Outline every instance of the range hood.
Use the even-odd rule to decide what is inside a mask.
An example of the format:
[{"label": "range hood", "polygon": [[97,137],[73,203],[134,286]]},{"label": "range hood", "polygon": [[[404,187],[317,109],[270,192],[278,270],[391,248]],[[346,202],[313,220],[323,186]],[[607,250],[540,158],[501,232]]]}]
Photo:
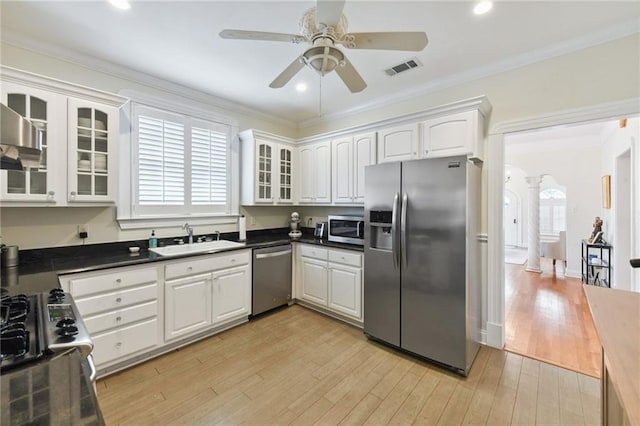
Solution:
[{"label": "range hood", "polygon": [[42,137],[42,130],[39,129],[28,120],[24,118],[8,107],[0,103],[0,169],[23,170],[27,168],[38,168],[40,164]]}]

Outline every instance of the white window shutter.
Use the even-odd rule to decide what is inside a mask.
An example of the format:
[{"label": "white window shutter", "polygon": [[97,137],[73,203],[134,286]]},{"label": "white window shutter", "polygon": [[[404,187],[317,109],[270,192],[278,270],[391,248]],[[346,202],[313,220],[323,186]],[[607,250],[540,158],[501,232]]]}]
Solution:
[{"label": "white window shutter", "polygon": [[138,122],[138,199],[140,205],[184,205],[184,186],[185,163],[184,152],[184,125],[161,119],[140,115]]},{"label": "white window shutter", "polygon": [[228,183],[228,154],[228,139],[227,134],[216,130],[192,127],[192,159],[191,164],[192,186],[192,205],[212,205],[223,206],[227,205]]}]

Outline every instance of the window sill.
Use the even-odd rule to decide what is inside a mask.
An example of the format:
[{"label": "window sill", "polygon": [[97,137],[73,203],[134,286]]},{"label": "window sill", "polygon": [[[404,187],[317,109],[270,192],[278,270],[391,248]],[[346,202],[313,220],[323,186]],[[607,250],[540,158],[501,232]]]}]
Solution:
[{"label": "window sill", "polygon": [[234,214],[232,215],[204,216],[196,215],[165,217],[150,217],[128,218],[117,218],[119,225],[122,230],[161,228],[181,226],[186,222],[193,226],[230,224],[236,224],[240,214]]}]

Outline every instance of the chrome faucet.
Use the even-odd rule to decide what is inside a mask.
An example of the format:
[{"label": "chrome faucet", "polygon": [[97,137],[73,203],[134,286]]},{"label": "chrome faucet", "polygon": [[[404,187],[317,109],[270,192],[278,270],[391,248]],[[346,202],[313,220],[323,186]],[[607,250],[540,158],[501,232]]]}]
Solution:
[{"label": "chrome faucet", "polygon": [[193,227],[189,226],[188,222],[183,225],[182,229],[186,230],[187,233],[189,238],[188,243],[189,244],[193,244]]},{"label": "chrome faucet", "polygon": [[221,231],[217,230],[213,232],[216,234],[216,240],[219,241],[220,239],[220,232]]}]

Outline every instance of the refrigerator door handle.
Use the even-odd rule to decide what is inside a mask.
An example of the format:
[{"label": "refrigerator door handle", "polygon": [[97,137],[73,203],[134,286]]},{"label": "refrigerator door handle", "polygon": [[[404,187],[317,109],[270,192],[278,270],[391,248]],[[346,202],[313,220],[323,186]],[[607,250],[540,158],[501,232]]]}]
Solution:
[{"label": "refrigerator door handle", "polygon": [[400,193],[396,193],[394,197],[392,212],[391,234],[392,238],[391,244],[392,246],[392,256],[393,258],[394,270],[397,270],[399,261],[398,257],[397,240],[397,213],[399,198]]},{"label": "refrigerator door handle", "polygon": [[401,234],[402,250],[401,248],[402,263],[405,269],[407,268],[407,255],[408,257],[407,248],[407,216],[408,196],[406,192],[402,196],[401,219]]}]

